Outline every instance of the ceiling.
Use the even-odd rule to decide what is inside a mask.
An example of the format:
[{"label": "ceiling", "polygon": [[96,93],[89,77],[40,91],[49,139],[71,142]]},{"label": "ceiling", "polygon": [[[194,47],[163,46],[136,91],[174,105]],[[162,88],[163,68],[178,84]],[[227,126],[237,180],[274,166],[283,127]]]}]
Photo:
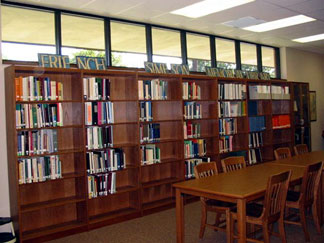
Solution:
[{"label": "ceiling", "polygon": [[[312,35],[324,33],[324,0],[260,0],[227,10],[195,19],[185,17],[171,14],[169,12],[200,1],[200,0],[129,0],[71,0],[67,1],[63,0],[15,0],[11,2],[20,2],[49,7],[75,11],[93,14],[137,21],[190,30],[243,40],[264,44],[280,47],[291,47],[324,54],[324,40],[301,44],[291,41],[291,39]],[[299,14],[303,14],[317,19],[317,21],[261,33],[256,33],[241,29],[224,25],[223,23],[245,17],[253,17],[265,21],[271,21],[286,17],[290,17]]]}]

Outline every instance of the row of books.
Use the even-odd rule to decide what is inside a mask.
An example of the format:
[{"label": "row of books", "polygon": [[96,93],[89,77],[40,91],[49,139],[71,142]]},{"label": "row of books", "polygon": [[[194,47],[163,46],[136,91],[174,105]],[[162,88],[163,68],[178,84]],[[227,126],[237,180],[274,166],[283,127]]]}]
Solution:
[{"label": "row of books", "polygon": [[272,99],[290,99],[289,86],[284,86],[272,85],[271,88]]},{"label": "row of books", "polygon": [[206,143],[205,139],[196,139],[194,140],[184,141],[184,155],[186,159],[189,158],[193,158],[198,157],[205,156],[207,151],[206,148]]},{"label": "row of books", "polygon": [[195,99],[200,100],[201,98],[201,87],[194,82],[183,82],[183,99],[186,100]]},{"label": "row of books", "polygon": [[114,107],[112,102],[108,101],[106,102],[85,102],[85,125],[98,125],[114,123]]},{"label": "row of books", "polygon": [[59,160],[59,156],[55,155],[51,155],[53,156],[37,157],[22,159],[18,159],[19,179],[19,184],[34,183],[40,182],[48,180],[53,180],[58,178],[62,178],[62,172],[61,161]]},{"label": "row of books", "polygon": [[94,175],[88,175],[88,195],[89,199],[96,198],[100,196],[107,196],[108,194],[112,194],[116,193],[116,172],[108,172],[110,173],[106,173]]},{"label": "row of books", "polygon": [[109,100],[110,98],[110,81],[109,79],[93,77],[89,77],[91,78],[83,78],[83,91],[84,99],[87,100]]},{"label": "row of books", "polygon": [[219,142],[219,149],[220,153],[224,153],[228,152],[233,151],[233,136],[231,135],[229,136],[224,136],[220,137]]},{"label": "row of books", "polygon": [[166,81],[161,80],[157,79],[152,79],[154,80],[144,80],[146,81],[140,80],[138,82],[138,89],[139,99],[142,100],[165,100],[167,99],[168,87],[168,82]]},{"label": "row of books", "polygon": [[220,100],[227,99],[231,100],[242,99],[246,99],[246,85],[244,84],[226,83],[221,83],[219,84],[218,85],[218,99]]},{"label": "row of books", "polygon": [[23,77],[22,76],[15,78],[16,97],[16,101],[46,101],[63,100],[63,86],[62,82],[58,82],[53,80],[47,77],[43,78],[31,76]]},{"label": "row of books", "polygon": [[248,137],[249,144],[249,148],[256,148],[262,146],[263,146],[263,133],[261,132],[255,132],[253,133],[249,133],[249,139]]},{"label": "row of books", "polygon": [[144,102],[140,102],[140,121],[151,121],[153,120],[152,109],[152,102],[148,101]]},{"label": "row of books", "polygon": [[193,123],[189,121],[185,122],[184,123],[184,139],[191,138],[199,138],[201,135],[201,127],[199,123]]},{"label": "row of books", "polygon": [[271,85],[249,85],[249,97],[251,100],[264,99],[271,99],[270,86]]},{"label": "row of books", "polygon": [[290,116],[288,115],[277,115],[272,117],[272,123],[273,129],[289,128],[291,127]]},{"label": "row of books", "polygon": [[198,119],[202,118],[202,105],[195,102],[185,102],[184,105],[184,118],[187,119]]},{"label": "row of books", "polygon": [[156,123],[151,123],[149,124],[140,124],[140,141],[143,142],[152,142],[159,141],[160,139],[160,124]]},{"label": "row of books", "polygon": [[220,119],[219,122],[219,134],[222,135],[227,135],[236,134],[238,130],[237,129],[237,118],[228,118],[224,119]]},{"label": "row of books", "polygon": [[156,144],[150,145],[149,144],[140,147],[141,151],[141,164],[144,165],[148,165],[158,163],[162,162],[161,161],[161,155],[160,148],[155,145]]},{"label": "row of books", "polygon": [[185,178],[188,179],[195,178],[194,169],[195,166],[201,163],[206,162],[210,162],[210,158],[208,157],[204,157],[202,158],[196,158],[185,160]]},{"label": "row of books", "polygon": [[47,153],[53,153],[58,151],[57,135],[57,131],[53,129],[43,129],[45,130],[31,131],[24,131],[18,132],[17,137],[17,155],[20,156],[27,156],[40,154]]},{"label": "row of books", "polygon": [[87,143],[86,147],[88,150],[95,149],[99,149],[106,148],[113,145],[113,128],[112,126],[108,126],[102,127],[94,126],[92,127],[88,127],[86,128],[87,132]]},{"label": "row of books", "polygon": [[86,154],[87,172],[90,174],[100,173],[118,170],[122,170],[122,169],[126,168],[126,163],[125,154],[123,150],[119,148],[111,149],[110,148],[102,151],[91,152],[87,152]]},{"label": "row of books", "polygon": [[52,127],[63,126],[63,115],[62,102],[57,104],[16,104],[16,128],[20,129],[27,128],[33,128]]},{"label": "row of books", "polygon": [[248,162],[250,165],[255,164],[259,162],[260,162],[264,161],[262,160],[262,156],[261,149],[259,148],[255,148],[257,149],[250,149],[248,152]]},{"label": "row of books", "polygon": [[268,113],[269,115],[270,111],[265,109],[268,107],[265,104],[265,103],[257,101],[250,101],[252,100],[248,101],[248,115],[250,116],[265,115],[263,114]]},{"label": "row of books", "polygon": [[228,101],[226,102],[218,102],[218,113],[219,117],[234,117],[245,116],[246,114],[246,102],[244,101],[240,101],[232,102]]},{"label": "row of books", "polygon": [[265,118],[265,116],[257,116],[255,117],[249,117],[249,131],[252,132],[257,132],[262,131],[266,129]]},{"label": "row of books", "polygon": [[273,101],[272,104],[272,112],[273,116],[275,114],[289,114],[290,112],[290,103],[289,105],[290,101],[288,100],[286,101]]}]

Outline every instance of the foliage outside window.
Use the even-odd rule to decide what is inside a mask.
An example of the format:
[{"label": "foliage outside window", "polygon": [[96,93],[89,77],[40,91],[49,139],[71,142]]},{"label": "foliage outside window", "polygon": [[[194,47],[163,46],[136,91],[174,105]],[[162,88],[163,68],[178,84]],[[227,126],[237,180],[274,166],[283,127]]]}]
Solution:
[{"label": "foliage outside window", "polygon": [[205,66],[211,66],[210,44],[209,37],[201,35],[191,34],[187,34],[186,39],[187,37],[187,53],[189,69],[192,71],[204,72],[205,70]]},{"label": "foliage outside window", "polygon": [[275,78],[276,76],[275,59],[275,49],[270,47],[264,47],[263,45],[261,49],[262,53],[262,68],[263,72],[265,72],[269,73],[272,78]]},{"label": "foliage outside window", "polygon": [[241,55],[241,69],[245,71],[257,71],[257,52],[256,45],[254,44],[244,43],[240,43]]},{"label": "foliage outside window", "polygon": [[230,69],[236,69],[236,62],[235,47],[235,43],[233,40],[229,40],[220,38],[215,38],[216,52],[217,67],[219,68]]}]

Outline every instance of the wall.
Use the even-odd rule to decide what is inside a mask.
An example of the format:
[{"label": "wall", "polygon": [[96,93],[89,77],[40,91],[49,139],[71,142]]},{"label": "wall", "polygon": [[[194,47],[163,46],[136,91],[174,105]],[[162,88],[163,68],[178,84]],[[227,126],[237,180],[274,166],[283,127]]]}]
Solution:
[{"label": "wall", "polygon": [[[1,48],[0,44],[0,115],[0,153],[1,157],[0,162],[0,197],[1,195],[0,204],[0,216],[9,216],[9,198],[8,183],[7,160],[6,133],[5,106],[4,75],[2,61]],[[0,27],[1,25],[1,7],[0,9]],[[1,40],[1,30],[0,32],[0,42]]]},{"label": "wall", "polygon": [[324,92],[324,55],[319,54],[295,49],[291,48],[281,48],[281,62],[282,76],[290,81],[305,82],[309,82],[311,91],[316,91],[317,117],[317,121],[311,123],[312,134],[312,150],[324,150],[324,139],[321,135],[324,128],[324,95],[320,92]]}]

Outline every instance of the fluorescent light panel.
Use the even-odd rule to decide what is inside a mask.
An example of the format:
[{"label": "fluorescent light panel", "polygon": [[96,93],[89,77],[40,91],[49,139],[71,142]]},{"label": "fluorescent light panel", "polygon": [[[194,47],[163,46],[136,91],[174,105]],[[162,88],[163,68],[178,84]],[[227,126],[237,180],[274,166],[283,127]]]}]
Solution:
[{"label": "fluorescent light panel", "polygon": [[298,15],[294,16],[277,20],[268,22],[266,23],[255,25],[243,28],[245,30],[247,30],[257,32],[263,32],[281,28],[287,27],[304,23],[305,23],[317,20],[316,19],[302,15]]},{"label": "fluorescent light panel", "polygon": [[293,41],[303,43],[315,41],[322,40],[324,39],[324,33],[322,34],[314,35],[300,38],[294,39],[293,40]]},{"label": "fluorescent light panel", "polygon": [[218,1],[212,0],[206,0],[199,2],[185,7],[171,12],[173,14],[181,15],[192,18],[196,18],[208,15],[212,13],[218,12],[235,7],[241,5],[251,2],[256,0],[216,0]]}]

